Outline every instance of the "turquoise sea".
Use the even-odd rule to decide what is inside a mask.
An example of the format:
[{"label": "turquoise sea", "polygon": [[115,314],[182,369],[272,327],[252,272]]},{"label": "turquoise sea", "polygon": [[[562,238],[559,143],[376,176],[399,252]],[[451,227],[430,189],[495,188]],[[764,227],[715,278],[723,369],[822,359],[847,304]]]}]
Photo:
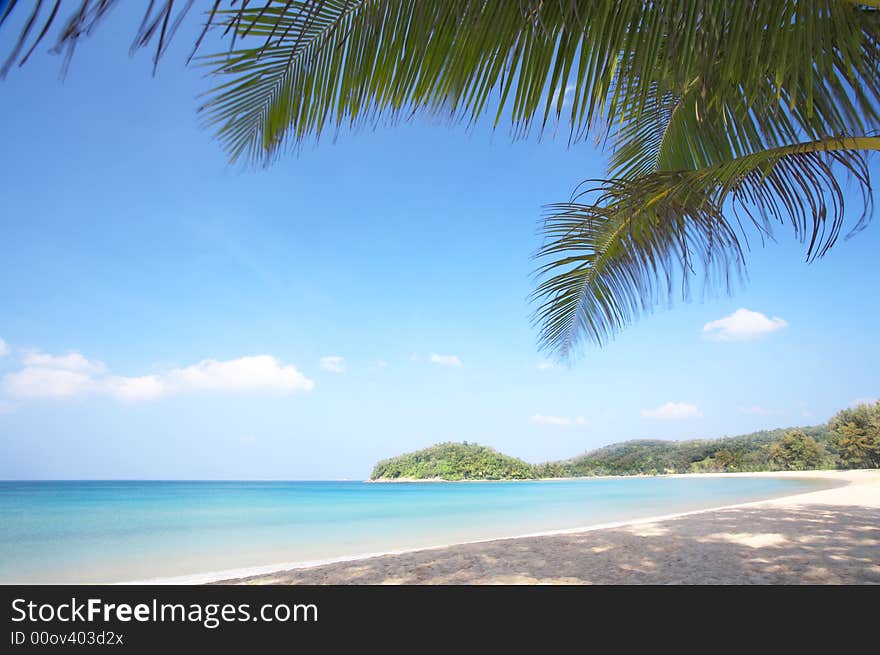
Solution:
[{"label": "turquoise sea", "polygon": [[135,581],[332,558],[563,529],[719,506],[793,494],[829,486],[827,482],[803,479],[747,478],[654,478],[637,478],[504,482],[370,484],[361,482],[131,481],[66,481],[0,482],[0,583],[74,583]]}]

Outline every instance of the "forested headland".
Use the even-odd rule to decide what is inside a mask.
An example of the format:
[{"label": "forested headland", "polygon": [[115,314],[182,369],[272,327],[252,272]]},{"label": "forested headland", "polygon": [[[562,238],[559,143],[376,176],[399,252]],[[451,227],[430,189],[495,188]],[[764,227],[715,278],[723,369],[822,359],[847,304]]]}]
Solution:
[{"label": "forested headland", "polygon": [[826,424],[793,428],[782,428],[723,438],[676,441],[652,440],[631,440],[606,446],[567,460],[534,464],[501,453],[492,448],[469,442],[448,442],[381,461],[374,466],[371,480],[419,479],[470,480],[504,480],[613,475],[649,475],[710,472],[740,472],[880,467],[880,401],[860,405],[840,411]]}]

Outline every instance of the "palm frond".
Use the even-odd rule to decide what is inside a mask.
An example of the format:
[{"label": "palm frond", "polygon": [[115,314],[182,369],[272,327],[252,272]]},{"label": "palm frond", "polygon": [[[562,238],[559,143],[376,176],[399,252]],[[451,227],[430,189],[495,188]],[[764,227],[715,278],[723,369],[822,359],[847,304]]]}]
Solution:
[{"label": "palm frond", "polygon": [[[793,125],[803,138],[847,132],[860,133],[859,120],[872,129],[880,119],[880,72],[876,55],[880,33],[878,3],[835,0],[671,0],[650,3],[643,0],[432,0],[261,0],[257,2],[215,0],[200,13],[204,28],[196,46],[212,26],[230,37],[230,50],[205,58],[216,78],[229,78],[208,94],[205,120],[215,126],[230,155],[265,162],[286,144],[360,121],[407,117],[415,111],[437,112],[470,123],[489,111],[497,125],[508,121],[514,136],[523,137],[558,117],[569,124],[572,142],[651,112],[672,97],[683,97],[689,89],[699,116],[716,115],[745,98],[765,106],[755,115],[769,117],[768,107],[787,107]],[[10,1],[0,13],[0,27],[26,5],[32,8],[0,73],[24,61],[53,25],[62,25],[53,49],[70,58],[77,43],[119,5],[119,0],[38,0],[35,4]],[[135,34],[133,50],[155,44],[154,66],[185,17],[192,14],[193,0],[150,0]]]},{"label": "palm frond", "polygon": [[[880,95],[880,56],[866,56],[863,63],[866,77],[859,77],[831,51],[828,60],[812,68],[810,86],[815,90],[808,98],[802,85],[790,88],[785,80],[765,79],[760,92],[747,96],[739,82],[721,80],[714,70],[709,72],[715,86],[729,85],[723,92],[716,89],[717,98],[710,107],[703,99],[702,80],[695,78],[685,89],[675,90],[659,73],[651,83],[657,90],[646,105],[618,106],[619,122],[610,135],[612,150],[609,171],[612,177],[629,179],[655,171],[697,170],[752,153],[800,141],[817,140],[836,134],[857,134],[871,132],[880,125],[877,114]],[[875,53],[880,51],[874,44]]]},{"label": "palm frond", "polygon": [[[13,65],[23,66],[54,26],[60,26],[51,51],[55,53],[63,53],[62,71],[66,72],[80,39],[92,33],[119,4],[118,0],[81,0],[74,2],[36,0],[27,4],[31,11],[11,49],[0,69],[0,78],[5,77]],[[193,0],[187,0],[177,3],[185,5],[174,21],[170,21],[175,0],[164,0],[158,8],[153,1],[147,5],[140,27],[135,33],[135,43],[147,44],[158,33],[158,44],[154,61],[157,62],[168,41],[193,3]],[[0,14],[0,27],[7,23],[20,5],[16,0],[7,0],[5,9]],[[65,20],[61,18],[64,6],[75,7]]]},{"label": "palm frond", "polygon": [[232,159],[268,162],[288,143],[295,145],[329,127],[336,129],[386,117],[393,121],[419,110],[449,115],[454,120],[473,122],[486,111],[493,92],[499,100],[495,118],[496,124],[507,110],[517,135],[526,135],[543,105],[545,118],[553,112],[549,98],[555,93],[561,99],[570,74],[573,52],[582,38],[572,17],[576,6],[532,0],[521,2],[386,0],[381,2],[289,2],[264,12],[245,11],[238,31],[251,37],[267,36],[266,43],[204,58],[214,76],[232,76],[232,80],[211,91],[202,109]]},{"label": "palm frond", "polygon": [[[219,85],[208,93],[202,111],[232,160],[268,163],[281,152],[323,132],[382,119],[395,121],[423,111],[470,124],[487,115],[519,137],[567,122],[572,143],[593,135],[611,140],[611,178],[551,210],[541,255],[552,259],[540,269],[538,322],[544,347],[568,355],[585,337],[601,343],[671,292],[677,280],[686,296],[691,278],[701,271],[709,287],[727,283],[743,267],[744,224],[767,236],[778,223],[788,223],[807,245],[807,260],[823,255],[836,241],[843,227],[844,197],[835,174],[846,171],[861,188],[864,212],[871,204],[870,181],[861,151],[879,149],[875,135],[880,117],[880,0],[511,0],[244,0],[214,1],[205,15],[196,50],[211,27],[221,28],[230,41],[228,50],[200,58]],[[180,23],[190,12],[193,0],[149,0],[131,49],[155,43],[154,68]],[[24,62],[60,19],[63,0],[38,0],[22,15],[20,32],[0,73]],[[116,0],[77,0],[54,45],[68,63],[77,43],[120,3]],[[0,28],[25,4],[9,0],[0,6]]]},{"label": "palm frond", "polygon": [[[780,143],[844,133],[861,133],[880,124],[880,72],[874,51],[880,37],[880,12],[837,0],[760,0],[720,3],[715,0],[671,0],[657,4],[633,0],[487,2],[483,0],[379,0],[371,2],[289,2],[270,11],[242,11],[238,31],[268,36],[267,43],[207,58],[214,74],[234,79],[211,92],[204,108],[231,156],[267,162],[288,142],[294,146],[326,129],[386,118],[392,121],[422,110],[470,123],[491,110],[496,126],[508,120],[515,138],[543,129],[552,117],[569,121],[572,142],[621,125],[650,130],[651,117],[680,102],[683,109],[673,114],[688,121],[681,134],[708,115],[736,121],[741,114],[751,119],[747,130],[722,147],[737,156]],[[644,168],[641,162],[627,165],[629,176]],[[694,169],[715,161],[697,160]]]},{"label": "palm frond", "polygon": [[869,218],[872,200],[869,175],[862,151],[880,149],[880,137],[841,137],[765,150],[696,171],[659,171],[631,179],[605,180],[578,194],[569,202],[550,206],[544,229],[545,242],[536,256],[551,260],[537,269],[541,281],[533,295],[538,304],[534,319],[540,330],[541,347],[562,357],[571,356],[585,339],[601,344],[659,302],[672,299],[677,280],[684,298],[688,296],[691,280],[700,272],[707,288],[729,287],[730,281],[744,271],[745,224],[770,237],[775,223],[789,224],[802,242],[807,243],[807,260],[823,255],[836,242],[844,225],[845,199],[837,174],[843,172],[854,178],[862,193],[861,212],[853,227],[857,230]]}]

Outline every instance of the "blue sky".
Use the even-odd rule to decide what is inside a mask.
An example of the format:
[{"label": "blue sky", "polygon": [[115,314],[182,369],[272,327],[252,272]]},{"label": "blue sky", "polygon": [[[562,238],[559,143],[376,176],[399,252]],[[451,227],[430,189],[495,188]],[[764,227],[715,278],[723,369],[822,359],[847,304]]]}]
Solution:
[{"label": "blue sky", "polygon": [[[481,126],[468,130],[426,116],[399,127],[341,133],[261,171],[231,167],[196,115],[197,95],[208,87],[199,69],[183,67],[185,34],[152,79],[147,55],[126,56],[134,19],[121,13],[78,50],[67,79],[59,81],[60,58],[42,54],[0,84],[0,133],[7,155],[0,160],[0,262],[0,478],[363,478],[377,459],[445,440],[473,440],[534,462],[568,456],[628,437],[712,437],[764,428],[819,423],[854,400],[880,395],[880,346],[877,339],[880,233],[877,222],[812,265],[803,264],[803,247],[782,229],[777,243],[750,252],[748,284],[734,293],[657,310],[602,349],[590,348],[572,367],[543,364],[528,316],[541,205],[566,198],[580,180],[603,173],[603,156],[590,143],[568,148],[565,138],[517,141]],[[709,331],[703,326],[734,316]]]}]

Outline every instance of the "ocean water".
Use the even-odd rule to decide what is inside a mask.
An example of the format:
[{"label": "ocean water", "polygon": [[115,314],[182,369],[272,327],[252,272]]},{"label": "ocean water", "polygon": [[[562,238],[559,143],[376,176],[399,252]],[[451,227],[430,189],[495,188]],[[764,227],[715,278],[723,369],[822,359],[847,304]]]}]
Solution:
[{"label": "ocean water", "polygon": [[373,484],[359,482],[133,481],[74,481],[0,482],[0,583],[74,583],[130,581],[172,577],[278,564],[317,560],[578,527],[739,503],[809,491],[828,486],[828,482],[788,478],[648,478],[504,482]]}]

